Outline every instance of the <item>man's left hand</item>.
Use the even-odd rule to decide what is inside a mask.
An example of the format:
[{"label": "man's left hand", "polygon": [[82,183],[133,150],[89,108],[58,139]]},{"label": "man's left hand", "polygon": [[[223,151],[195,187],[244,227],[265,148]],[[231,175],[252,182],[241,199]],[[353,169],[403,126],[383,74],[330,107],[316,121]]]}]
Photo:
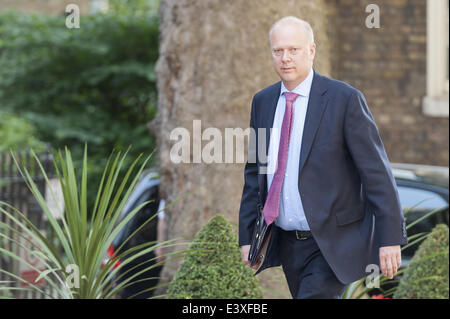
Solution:
[{"label": "man's left hand", "polygon": [[390,279],[392,279],[397,272],[401,265],[401,254],[400,245],[393,246],[388,246],[380,247],[379,251],[380,265],[382,274]]}]

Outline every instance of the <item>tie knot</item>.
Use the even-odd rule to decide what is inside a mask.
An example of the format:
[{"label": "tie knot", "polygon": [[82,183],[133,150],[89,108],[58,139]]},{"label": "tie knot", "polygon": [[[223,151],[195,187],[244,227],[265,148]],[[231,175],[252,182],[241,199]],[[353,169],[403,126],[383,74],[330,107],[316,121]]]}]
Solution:
[{"label": "tie knot", "polygon": [[285,92],[284,95],[285,93],[286,102],[289,103],[293,103],[298,96],[298,94],[291,92]]}]

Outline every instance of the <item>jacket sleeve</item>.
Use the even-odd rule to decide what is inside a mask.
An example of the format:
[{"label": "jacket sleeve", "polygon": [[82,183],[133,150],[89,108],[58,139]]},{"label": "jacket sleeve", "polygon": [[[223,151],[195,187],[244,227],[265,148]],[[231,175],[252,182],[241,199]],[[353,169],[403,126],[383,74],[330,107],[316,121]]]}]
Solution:
[{"label": "jacket sleeve", "polygon": [[244,171],[244,184],[240,206],[239,215],[239,246],[251,244],[251,237],[256,219],[257,215],[257,209],[259,186],[258,187],[257,143],[257,134],[255,112],[255,98],[253,98],[251,110],[249,143],[248,150],[248,157]]},{"label": "jacket sleeve", "polygon": [[364,97],[362,93],[355,89],[349,100],[346,110],[344,124],[345,138],[348,148],[362,181],[370,207],[375,216],[375,233],[380,246],[403,245],[407,244],[407,239],[406,228],[395,180],[393,176],[387,155],[379,134],[378,129]]}]

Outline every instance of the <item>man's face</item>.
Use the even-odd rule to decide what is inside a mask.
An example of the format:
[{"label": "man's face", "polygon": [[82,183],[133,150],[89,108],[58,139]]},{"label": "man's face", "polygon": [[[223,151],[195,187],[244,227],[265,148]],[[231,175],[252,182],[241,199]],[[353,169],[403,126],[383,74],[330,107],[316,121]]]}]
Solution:
[{"label": "man's face", "polygon": [[303,29],[303,26],[295,24],[288,24],[275,27],[272,32],[271,37],[271,41],[272,60],[274,68],[288,90],[292,90],[302,82],[307,76],[312,66],[315,54],[315,44],[310,43],[306,30]]}]

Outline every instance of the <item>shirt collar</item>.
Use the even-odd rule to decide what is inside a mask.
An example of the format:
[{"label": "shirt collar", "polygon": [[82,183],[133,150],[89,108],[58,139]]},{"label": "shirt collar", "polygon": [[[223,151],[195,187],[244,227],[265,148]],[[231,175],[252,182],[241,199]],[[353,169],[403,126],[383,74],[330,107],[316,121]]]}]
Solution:
[{"label": "shirt collar", "polygon": [[313,77],[314,73],[312,67],[308,75],[305,79],[305,80],[301,82],[298,86],[291,91],[290,91],[285,87],[283,82],[281,82],[281,86],[280,97],[285,92],[292,92],[300,95],[306,97],[308,97],[310,92]]}]

